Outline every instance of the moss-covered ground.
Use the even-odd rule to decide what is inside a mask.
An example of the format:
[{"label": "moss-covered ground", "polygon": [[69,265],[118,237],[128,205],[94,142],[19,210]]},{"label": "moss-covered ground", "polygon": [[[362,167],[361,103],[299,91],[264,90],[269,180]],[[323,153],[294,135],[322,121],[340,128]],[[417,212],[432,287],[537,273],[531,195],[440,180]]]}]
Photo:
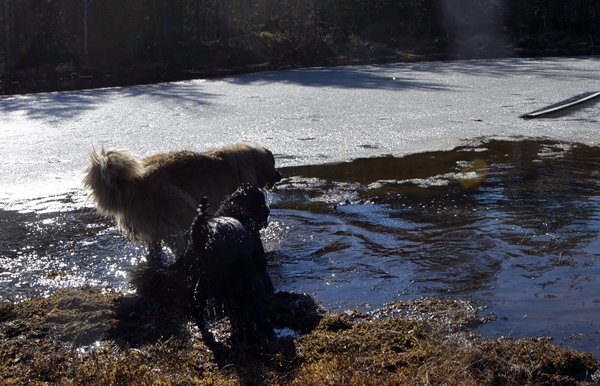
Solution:
[{"label": "moss-covered ground", "polygon": [[468,301],[444,300],[428,298],[390,304],[383,309],[367,314],[358,311],[328,316],[310,296],[279,292],[270,300],[269,315],[275,327],[297,332],[271,341],[228,334],[226,320],[214,325],[213,331],[216,341],[207,346],[188,314],[186,302],[164,288],[152,293],[150,285],[145,292],[141,288],[134,294],[122,294],[89,288],[64,289],[47,298],[36,298],[18,303],[5,303],[0,306],[0,383],[10,385],[368,385],[596,385],[600,373],[593,355],[567,350],[542,338],[486,340],[471,333],[470,327],[486,321],[477,317],[477,309]]}]

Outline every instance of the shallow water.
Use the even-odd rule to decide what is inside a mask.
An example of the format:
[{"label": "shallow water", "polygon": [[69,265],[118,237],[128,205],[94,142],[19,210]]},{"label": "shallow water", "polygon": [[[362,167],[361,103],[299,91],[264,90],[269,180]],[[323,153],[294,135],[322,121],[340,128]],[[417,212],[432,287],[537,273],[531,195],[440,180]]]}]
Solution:
[{"label": "shallow water", "polygon": [[[478,141],[451,151],[418,154],[399,158],[388,157],[356,160],[348,163],[282,168],[284,179],[268,197],[272,206],[271,224],[263,236],[270,259],[270,271],[278,290],[305,292],[321,300],[330,311],[377,308],[390,301],[431,295],[462,298],[471,297],[487,307],[482,314],[492,312],[498,318],[478,330],[489,336],[544,335],[600,357],[599,317],[600,313],[600,285],[599,281],[600,231],[600,148],[531,139]],[[100,217],[87,205],[82,191],[62,195],[4,204],[0,214],[0,299],[6,301],[47,294],[60,287],[86,285],[128,291],[127,279],[144,254],[123,238],[110,222]]]},{"label": "shallow water", "polygon": [[140,262],[143,257],[120,233],[111,223],[98,215],[92,208],[86,207],[86,199],[82,192],[73,192],[65,194],[32,200],[4,203],[0,215],[0,301],[17,301],[36,296],[46,296],[60,288],[87,285],[126,291],[128,272]]}]

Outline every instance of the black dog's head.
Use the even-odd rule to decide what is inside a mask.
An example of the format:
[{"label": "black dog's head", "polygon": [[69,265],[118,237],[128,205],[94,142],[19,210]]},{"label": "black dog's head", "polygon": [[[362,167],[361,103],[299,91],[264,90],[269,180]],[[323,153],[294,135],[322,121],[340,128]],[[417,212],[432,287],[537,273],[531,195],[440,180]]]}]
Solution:
[{"label": "black dog's head", "polygon": [[210,241],[211,233],[209,223],[214,219],[220,217],[227,217],[235,219],[255,237],[259,237],[260,230],[267,227],[270,210],[266,203],[264,194],[262,190],[250,184],[244,184],[239,187],[231,194],[224,199],[216,213],[212,214],[208,211],[209,207],[208,200],[204,198],[199,209],[199,214],[192,224],[191,229],[190,245],[186,259],[186,266],[191,266],[196,260],[196,256],[193,252],[200,253],[207,246]]},{"label": "black dog's head", "polygon": [[225,198],[215,216],[220,216],[231,217],[236,219],[253,232],[258,232],[268,225],[268,218],[270,214],[270,210],[266,203],[264,194],[262,190],[250,184],[243,184],[234,192]]}]

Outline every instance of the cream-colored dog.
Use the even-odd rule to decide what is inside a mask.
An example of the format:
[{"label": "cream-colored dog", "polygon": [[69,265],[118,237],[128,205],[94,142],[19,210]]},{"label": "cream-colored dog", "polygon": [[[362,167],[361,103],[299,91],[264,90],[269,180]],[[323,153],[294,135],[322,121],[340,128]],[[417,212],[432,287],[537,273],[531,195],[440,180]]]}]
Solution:
[{"label": "cream-colored dog", "polygon": [[140,242],[150,249],[160,248],[162,240],[179,256],[185,251],[187,238],[184,234],[190,227],[198,213],[197,209],[203,197],[207,197],[213,211],[217,210],[221,201],[243,183],[249,183],[260,188],[272,188],[275,183],[281,181],[281,175],[275,168],[275,161],[272,152],[263,147],[250,144],[238,144],[210,150],[204,153],[185,151],[166,153],[138,159],[125,150],[92,151],[90,164],[83,181],[84,186],[91,190],[91,196],[100,213],[113,217],[119,227],[130,240]]}]

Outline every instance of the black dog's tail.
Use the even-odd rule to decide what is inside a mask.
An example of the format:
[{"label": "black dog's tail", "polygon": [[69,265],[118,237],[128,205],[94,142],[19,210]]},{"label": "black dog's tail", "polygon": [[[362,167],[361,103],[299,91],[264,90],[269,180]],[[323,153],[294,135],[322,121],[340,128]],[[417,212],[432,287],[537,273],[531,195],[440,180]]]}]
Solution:
[{"label": "black dog's tail", "polygon": [[208,216],[208,209],[210,205],[210,204],[207,197],[203,197],[201,200],[199,211],[199,215],[200,214],[204,216]]},{"label": "black dog's tail", "polygon": [[205,245],[208,240],[208,221],[211,216],[208,212],[208,209],[210,205],[207,197],[203,197],[199,206],[198,211],[199,214],[194,221],[192,225],[190,238],[192,247],[197,247],[201,245]]}]

